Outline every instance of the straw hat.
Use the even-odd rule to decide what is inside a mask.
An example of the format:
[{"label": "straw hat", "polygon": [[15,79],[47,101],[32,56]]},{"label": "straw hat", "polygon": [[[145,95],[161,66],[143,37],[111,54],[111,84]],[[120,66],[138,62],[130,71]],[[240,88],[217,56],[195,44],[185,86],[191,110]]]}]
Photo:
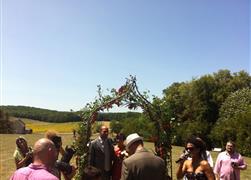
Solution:
[{"label": "straw hat", "polygon": [[127,152],[128,150],[128,148],[135,142],[141,140],[142,140],[144,139],[137,134],[138,133],[134,133],[129,135],[128,135],[125,142]]}]

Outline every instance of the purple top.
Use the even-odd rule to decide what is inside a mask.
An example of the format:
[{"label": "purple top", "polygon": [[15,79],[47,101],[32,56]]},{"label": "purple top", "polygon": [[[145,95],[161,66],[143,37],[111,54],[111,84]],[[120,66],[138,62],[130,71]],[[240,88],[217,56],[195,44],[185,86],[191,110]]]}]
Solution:
[{"label": "purple top", "polygon": [[58,178],[49,172],[46,167],[42,165],[37,165],[31,164],[27,167],[21,168],[15,171],[15,172],[10,179],[11,180],[59,180],[59,178]]},{"label": "purple top", "polygon": [[[246,165],[242,157],[239,153],[235,153],[231,155],[225,151],[219,154],[216,161],[214,169],[214,173],[218,174],[220,178],[220,180],[230,180],[234,179],[236,180],[240,180],[240,169],[245,169],[246,167]],[[233,168],[231,164],[233,163],[231,162],[238,163],[238,168]]]}]

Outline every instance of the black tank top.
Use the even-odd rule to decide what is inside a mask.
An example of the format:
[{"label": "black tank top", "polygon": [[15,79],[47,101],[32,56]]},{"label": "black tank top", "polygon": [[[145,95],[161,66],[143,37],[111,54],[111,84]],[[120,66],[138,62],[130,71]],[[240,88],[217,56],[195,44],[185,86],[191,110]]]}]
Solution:
[{"label": "black tank top", "polygon": [[187,172],[185,175],[185,176],[187,179],[188,180],[207,180],[207,179],[206,175],[202,172],[196,173],[191,172]]}]

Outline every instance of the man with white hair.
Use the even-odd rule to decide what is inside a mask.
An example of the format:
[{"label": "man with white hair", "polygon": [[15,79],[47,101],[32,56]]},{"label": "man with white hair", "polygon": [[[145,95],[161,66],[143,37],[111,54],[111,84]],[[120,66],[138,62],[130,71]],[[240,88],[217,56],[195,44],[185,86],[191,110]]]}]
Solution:
[{"label": "man with white hair", "polygon": [[54,176],[51,172],[57,159],[58,154],[55,147],[54,143],[50,140],[45,138],[41,138],[43,139],[40,139],[35,143],[34,148],[33,154],[34,160],[32,164],[31,164],[27,167],[21,168],[16,171],[15,172],[10,179],[11,180],[59,180],[58,177]]},{"label": "man with white hair", "polygon": [[148,151],[144,148],[143,142],[143,138],[138,135],[137,133],[134,133],[127,136],[126,141],[126,149],[128,152],[130,156],[126,159],[123,162],[122,169],[121,180],[155,180],[153,179],[160,180],[164,180],[165,178],[165,165],[164,160]]}]

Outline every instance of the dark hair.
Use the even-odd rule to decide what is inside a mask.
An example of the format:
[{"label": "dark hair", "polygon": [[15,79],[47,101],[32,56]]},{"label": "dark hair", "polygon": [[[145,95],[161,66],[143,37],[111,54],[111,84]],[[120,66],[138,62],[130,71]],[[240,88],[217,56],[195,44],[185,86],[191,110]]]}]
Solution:
[{"label": "dark hair", "polygon": [[20,142],[22,141],[26,143],[27,145],[27,142],[25,138],[20,136],[20,138],[19,136],[16,140],[16,144],[19,149],[20,147]]},{"label": "dark hair", "polygon": [[115,138],[117,140],[123,140],[123,142],[126,138],[126,136],[122,133],[118,133]]},{"label": "dark hair", "polygon": [[83,174],[82,180],[95,180],[97,178],[101,177],[101,170],[94,167],[90,165],[88,166],[84,169]]},{"label": "dark hair", "polygon": [[59,150],[61,146],[62,142],[62,140],[60,136],[55,136],[50,139],[54,144],[57,150]]},{"label": "dark hair", "polygon": [[204,156],[204,155],[206,151],[206,146],[204,142],[201,138],[195,136],[191,136],[191,137],[187,139],[186,144],[187,145],[189,143],[193,144],[196,148],[200,149],[200,154]]}]

